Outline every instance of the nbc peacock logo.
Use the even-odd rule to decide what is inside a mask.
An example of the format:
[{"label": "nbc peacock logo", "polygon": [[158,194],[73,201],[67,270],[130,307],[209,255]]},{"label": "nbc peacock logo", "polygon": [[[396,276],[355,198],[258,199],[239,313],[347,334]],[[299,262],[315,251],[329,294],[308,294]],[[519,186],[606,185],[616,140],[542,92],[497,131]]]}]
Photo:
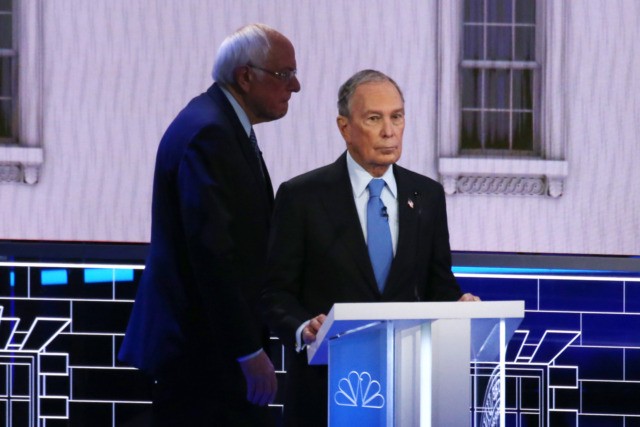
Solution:
[{"label": "nbc peacock logo", "polygon": [[346,377],[341,379],[338,383],[338,390],[334,396],[335,403],[340,406],[346,406],[367,408],[380,409],[384,407],[385,403],[385,399],[381,392],[382,388],[380,382],[372,379],[371,375],[367,372],[359,373],[355,371],[351,371]]}]

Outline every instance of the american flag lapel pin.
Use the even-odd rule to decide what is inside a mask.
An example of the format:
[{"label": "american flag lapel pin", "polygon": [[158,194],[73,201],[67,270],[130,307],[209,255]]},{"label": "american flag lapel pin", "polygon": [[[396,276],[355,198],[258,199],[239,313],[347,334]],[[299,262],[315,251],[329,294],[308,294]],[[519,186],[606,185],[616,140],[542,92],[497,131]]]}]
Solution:
[{"label": "american flag lapel pin", "polygon": [[407,202],[407,204],[409,207],[409,208],[413,209],[414,207],[414,203],[412,199],[410,197]]}]

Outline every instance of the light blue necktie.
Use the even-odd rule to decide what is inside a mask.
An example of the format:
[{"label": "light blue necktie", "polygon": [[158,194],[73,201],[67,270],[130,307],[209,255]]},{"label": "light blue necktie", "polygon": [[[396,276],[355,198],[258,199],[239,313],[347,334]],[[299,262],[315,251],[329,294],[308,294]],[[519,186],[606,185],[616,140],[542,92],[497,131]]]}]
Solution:
[{"label": "light blue necktie", "polygon": [[385,185],[384,179],[372,179],[368,185],[369,193],[369,198],[367,206],[367,244],[370,258],[379,290],[382,292],[390,269],[393,257],[393,250],[391,236],[386,208],[380,197],[381,192]]}]

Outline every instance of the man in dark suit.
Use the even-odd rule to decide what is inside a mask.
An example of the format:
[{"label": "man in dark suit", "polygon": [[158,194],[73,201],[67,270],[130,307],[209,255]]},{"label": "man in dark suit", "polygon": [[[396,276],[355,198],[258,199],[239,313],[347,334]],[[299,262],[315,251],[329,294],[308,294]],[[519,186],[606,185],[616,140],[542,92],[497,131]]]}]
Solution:
[{"label": "man in dark suit", "polygon": [[282,184],[277,194],[268,257],[268,280],[263,295],[270,325],[286,346],[287,371],[284,408],[285,426],[327,426],[327,367],[309,366],[303,348],[315,340],[316,334],[332,305],[339,302],[478,301],[475,296],[461,292],[451,271],[451,260],[444,192],[437,182],[394,164],[401,156],[405,114],[403,96],[397,84],[387,76],[371,69],[354,74],[339,90],[337,125],[348,149],[335,163],[307,173]]},{"label": "man in dark suit", "polygon": [[159,145],[154,176],[151,243],[147,261],[119,358],[125,362],[140,369],[154,379],[153,424],[159,426],[272,426],[266,405],[273,401],[277,388],[274,367],[265,352],[269,337],[268,330],[261,320],[260,289],[264,282],[267,241],[273,202],[273,189],[253,132],[253,125],[279,119],[286,114],[291,93],[301,90],[297,79],[294,48],[288,39],[270,27],[254,23],[240,29],[225,40],[218,51],[213,72],[215,83],[205,92],[191,101],[172,122]]}]

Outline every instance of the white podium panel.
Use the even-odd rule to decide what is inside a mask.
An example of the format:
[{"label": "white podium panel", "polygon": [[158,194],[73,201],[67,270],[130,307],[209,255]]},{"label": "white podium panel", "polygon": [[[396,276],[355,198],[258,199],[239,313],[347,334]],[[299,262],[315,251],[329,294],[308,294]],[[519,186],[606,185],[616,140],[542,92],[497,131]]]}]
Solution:
[{"label": "white podium panel", "polygon": [[[370,303],[335,304],[319,332],[317,341],[307,349],[309,364],[329,364],[329,425],[333,427],[354,426],[354,420],[358,420],[357,425],[409,427],[422,426],[471,426],[471,395],[470,362],[485,362],[495,365],[500,378],[504,378],[504,352],[506,344],[524,316],[524,301],[499,302]],[[493,399],[499,405],[483,408],[485,420],[500,417],[500,425],[504,425],[504,399]],[[504,381],[498,381],[498,390],[492,390],[496,396],[504,396]]]}]

